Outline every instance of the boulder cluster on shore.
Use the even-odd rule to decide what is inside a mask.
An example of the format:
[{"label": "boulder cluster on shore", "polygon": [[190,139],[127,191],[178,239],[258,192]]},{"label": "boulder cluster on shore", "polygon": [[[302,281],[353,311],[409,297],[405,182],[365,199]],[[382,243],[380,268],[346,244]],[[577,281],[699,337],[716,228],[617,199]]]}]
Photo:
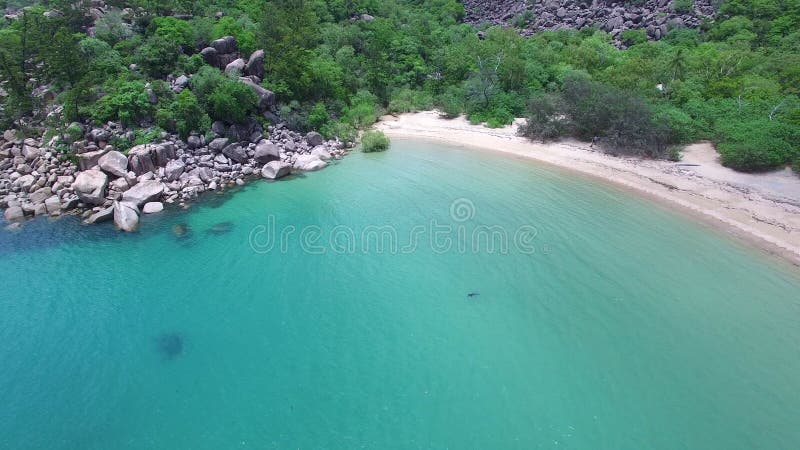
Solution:
[{"label": "boulder cluster on shore", "polygon": [[578,29],[595,26],[611,34],[617,44],[621,44],[622,32],[633,29],[644,29],[649,39],[662,39],[672,28],[698,28],[704,20],[714,18],[715,9],[711,0],[696,0],[689,3],[687,9],[682,10],[675,0],[645,0],[634,2],[607,0],[548,0],[532,2],[527,0],[463,0],[466,12],[465,22],[475,25],[486,23],[498,25],[514,24],[519,27],[522,35],[529,36],[542,31],[564,29]]},{"label": "boulder cluster on shore", "polygon": [[[6,131],[0,140],[0,208],[4,208],[4,218],[15,228],[28,217],[79,214],[90,224],[113,220],[118,228],[125,231],[133,231],[137,228],[140,214],[156,213],[164,209],[164,203],[183,205],[195,199],[204,192],[219,190],[229,186],[242,185],[254,178],[278,179],[294,171],[310,171],[324,168],[331,159],[341,159],[347,152],[347,145],[339,141],[326,141],[319,133],[313,132],[303,135],[287,129],[281,124],[268,127],[266,136],[255,121],[245,130],[232,130],[221,122],[214,124],[213,138],[207,141],[205,136],[192,135],[184,141],[175,136],[166,135],[160,142],[133,146],[125,155],[108,143],[115,135],[125,131],[115,123],[88,130],[77,144],[74,156],[57,152],[37,138],[21,139],[13,129]],[[237,135],[248,136],[238,139],[227,137]]]}]

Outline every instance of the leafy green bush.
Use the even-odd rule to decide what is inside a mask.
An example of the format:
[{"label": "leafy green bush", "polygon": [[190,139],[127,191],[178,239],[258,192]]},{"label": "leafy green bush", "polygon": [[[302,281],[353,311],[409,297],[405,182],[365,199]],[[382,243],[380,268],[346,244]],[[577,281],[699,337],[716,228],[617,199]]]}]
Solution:
[{"label": "leafy green bush", "polygon": [[178,19],[174,17],[166,16],[168,17],[158,17],[154,18],[149,27],[153,35],[161,37],[182,47],[188,49],[194,47],[194,33],[190,24],[186,21]]},{"label": "leafy green bush", "polygon": [[464,99],[464,94],[462,90],[455,86],[451,86],[441,95],[439,97],[437,101],[438,106],[446,118],[453,118],[457,117],[463,113],[465,108]]},{"label": "leafy green bush", "polygon": [[514,27],[519,28],[523,28],[534,19],[534,15],[533,11],[529,10],[525,10],[524,12],[518,14],[513,17],[511,22]]},{"label": "leafy green bush", "polygon": [[672,6],[674,11],[680,13],[688,13],[692,11],[694,7],[694,0],[673,0],[673,4]]},{"label": "leafy green bush", "polygon": [[324,104],[322,103],[316,103],[309,113],[308,120],[309,125],[312,129],[316,130],[320,130],[330,121],[330,117]]},{"label": "leafy green bush", "polygon": [[160,109],[156,114],[156,120],[159,127],[179,133],[182,138],[187,138],[191,132],[205,133],[210,129],[211,123],[210,117],[206,113],[201,106],[195,95],[189,90],[185,88],[167,108]]},{"label": "leafy green bush", "polygon": [[98,100],[90,111],[91,116],[97,121],[102,122],[118,120],[127,125],[133,124],[147,116],[153,114],[153,105],[150,103],[144,82],[138,81],[122,81],[112,84],[109,93]]},{"label": "leafy green bush", "polygon": [[174,67],[178,57],[180,50],[177,44],[161,36],[153,36],[146,41],[134,54],[133,61],[145,72],[153,78],[162,78],[171,72]]},{"label": "leafy green bush", "polygon": [[212,120],[219,120],[231,123],[242,123],[257,109],[258,98],[252,89],[244,84],[225,77],[218,69],[205,65],[191,80],[191,89]]},{"label": "leafy green bush", "polygon": [[371,130],[364,133],[361,140],[362,150],[367,153],[374,152],[381,152],[388,149],[390,142],[387,136],[379,131]]},{"label": "leafy green bush", "polygon": [[330,122],[320,129],[320,133],[327,139],[337,138],[343,142],[354,142],[357,136],[357,130],[350,124],[336,121],[338,122]]},{"label": "leafy green bush", "polygon": [[532,98],[529,107],[529,114],[526,121],[520,128],[520,133],[523,135],[533,139],[537,139],[545,142],[558,139],[567,134],[568,121],[564,115],[565,108],[562,97],[556,94],[538,94]]},{"label": "leafy green bush", "polygon": [[779,168],[789,163],[796,154],[793,144],[797,147],[799,135],[798,130],[775,121],[762,119],[745,122],[734,122],[723,128],[719,137],[717,147],[724,165],[740,171],[751,172],[765,171]]},{"label": "leafy green bush", "polygon": [[254,91],[249,87],[239,82],[231,80],[226,80],[215,89],[207,99],[207,110],[212,119],[225,121],[231,123],[243,123],[248,117],[252,113],[257,109],[258,98]]},{"label": "leafy green bush", "polygon": [[410,112],[430,109],[433,105],[433,98],[426,92],[413,90],[405,88],[393,92],[387,108],[388,112],[394,114]]},{"label": "leafy green bush", "polygon": [[647,42],[647,35],[645,30],[639,29],[630,29],[622,32],[621,36],[624,44],[628,46],[631,46]]}]

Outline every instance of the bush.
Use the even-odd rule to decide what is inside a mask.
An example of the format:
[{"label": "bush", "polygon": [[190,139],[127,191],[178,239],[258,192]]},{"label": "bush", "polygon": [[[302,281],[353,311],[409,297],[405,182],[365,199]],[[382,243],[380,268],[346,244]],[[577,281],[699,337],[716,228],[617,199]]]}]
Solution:
[{"label": "bush", "polygon": [[252,89],[244,84],[236,81],[227,79],[215,89],[208,98],[206,108],[209,115],[215,120],[220,120],[231,123],[243,123],[256,109],[258,101],[258,97]]},{"label": "bush", "polygon": [[717,148],[721,156],[722,164],[733,169],[746,172],[766,171],[782,167],[790,162],[796,155],[792,144],[797,145],[799,131],[776,121],[763,119],[746,122],[732,123],[722,129],[717,140],[718,144]]},{"label": "bush", "polygon": [[118,120],[127,125],[133,124],[147,116],[152,114],[153,107],[149,100],[145,84],[141,81],[122,81],[113,86],[109,93],[98,100],[95,105],[90,111],[91,116],[96,120],[100,122],[104,122],[114,120]]},{"label": "bush", "polygon": [[159,127],[178,133],[185,140],[192,132],[197,132],[203,134],[209,130],[211,125],[211,121],[208,115],[202,108],[194,94],[189,90],[185,88],[177,97],[168,108],[163,108],[158,111],[156,115],[156,120]]},{"label": "bush", "polygon": [[463,113],[465,108],[464,96],[464,92],[460,89],[454,86],[451,86],[439,97],[437,102],[440,109],[446,118],[453,118],[457,117]]},{"label": "bush", "polygon": [[672,7],[675,12],[682,13],[688,13],[692,11],[694,7],[694,3],[693,0],[673,0],[673,4]]},{"label": "bush", "polygon": [[364,133],[361,140],[362,147],[362,151],[367,153],[374,152],[381,152],[388,149],[390,142],[387,136],[383,132],[371,130]]},{"label": "bush", "polygon": [[800,174],[800,156],[798,156],[798,157],[794,159],[791,165],[792,165],[792,170],[798,174]]},{"label": "bush", "polygon": [[191,80],[191,89],[212,120],[220,120],[231,123],[243,123],[256,109],[258,100],[257,96],[250,87],[226,77],[217,69],[209,66],[203,66]]},{"label": "bush", "polygon": [[308,122],[310,127],[315,130],[319,130],[326,125],[330,121],[330,117],[324,104],[322,103],[317,103],[312,108],[310,112],[309,111]]},{"label": "bush", "polygon": [[153,36],[146,41],[136,52],[133,59],[136,64],[152,78],[162,78],[172,72],[180,52],[178,45],[163,37],[159,36]]},{"label": "bush", "polygon": [[351,124],[340,122],[331,122],[320,129],[320,133],[327,139],[337,138],[343,142],[354,142],[357,136],[357,131]]},{"label": "bush", "polygon": [[533,97],[529,105],[529,115],[526,121],[520,128],[520,132],[522,135],[532,139],[537,139],[545,142],[558,139],[564,136],[567,132],[568,123],[564,114],[564,109],[563,100],[559,94],[540,94]]},{"label": "bush", "polygon": [[614,153],[636,154],[659,158],[666,154],[668,145],[679,143],[687,133],[684,129],[673,129],[676,123],[686,128],[685,122],[692,122],[686,115],[672,109],[664,109],[659,117],[645,100],[631,93],[592,80],[583,74],[572,73],[565,76],[562,92],[536,97],[530,102],[528,119],[521,131],[525,136],[545,140],[557,138],[564,135],[570,135],[585,140],[597,140]]},{"label": "bush", "polygon": [[628,46],[631,46],[647,42],[647,35],[645,30],[639,29],[630,29],[622,32],[621,36],[624,44]]}]

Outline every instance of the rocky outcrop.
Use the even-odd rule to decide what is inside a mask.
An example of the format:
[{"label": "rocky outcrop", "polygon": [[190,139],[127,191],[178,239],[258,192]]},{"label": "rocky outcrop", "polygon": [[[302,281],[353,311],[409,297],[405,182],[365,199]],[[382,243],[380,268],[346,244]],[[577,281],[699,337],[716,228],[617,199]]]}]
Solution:
[{"label": "rocky outcrop", "polygon": [[631,29],[644,29],[650,39],[661,39],[671,28],[684,27],[699,27],[704,18],[712,18],[716,12],[710,0],[695,0],[692,10],[684,12],[675,10],[672,0],[645,0],[641,2],[631,2],[600,0],[539,0],[532,2],[525,0],[462,0],[466,10],[465,22],[476,25],[486,23],[496,25],[510,25],[519,27],[522,34],[527,36],[541,31],[567,28],[578,29],[595,26],[610,33],[618,44],[622,45],[621,32]]},{"label": "rocky outcrop", "polygon": [[272,161],[276,161],[280,160],[280,151],[277,145],[272,143],[267,140],[261,140],[256,146],[254,155],[254,159],[260,164],[264,164],[268,163]]},{"label": "rocky outcrop", "polygon": [[116,151],[110,151],[98,159],[98,164],[103,171],[113,176],[119,177],[123,177],[127,175],[128,158],[120,152]]},{"label": "rocky outcrop", "polygon": [[261,177],[274,180],[288,175],[293,167],[299,170],[317,170],[326,166],[329,159],[341,159],[347,152],[345,143],[326,140],[314,133],[303,135],[288,129],[280,123],[264,130],[256,120],[249,120],[246,124],[232,125],[215,123],[209,141],[199,135],[184,141],[173,135],[162,135],[162,141],[131,148],[127,157],[106,143],[135,138],[132,131],[113,123],[89,131],[75,142],[67,143],[77,155],[98,152],[103,154],[94,162],[86,158],[91,167],[81,171],[69,156],[55,153],[38,139],[21,139],[10,130],[2,134],[11,140],[0,139],[0,203],[5,221],[11,226],[20,226],[24,218],[43,215],[80,214],[88,224],[114,220],[118,228],[129,231],[137,229],[140,213],[153,213],[170,204],[183,205],[198,198],[205,192],[243,185],[249,180]]},{"label": "rocky outcrop", "polygon": [[159,202],[148,202],[143,206],[142,211],[145,214],[152,214],[157,213],[163,211],[164,208],[163,203]]},{"label": "rocky outcrop", "polygon": [[101,171],[92,169],[84,171],[79,173],[73,184],[74,191],[83,202],[94,205],[102,205],[105,200],[105,194],[108,181],[108,176]]},{"label": "rocky outcrop", "polygon": [[273,161],[264,165],[261,171],[261,174],[263,178],[269,179],[273,180],[281,178],[287,175],[291,172],[291,164],[285,162],[279,161]]},{"label": "rocky outcrop", "polygon": [[153,180],[148,180],[140,182],[122,194],[122,200],[140,207],[146,203],[154,200],[160,197],[165,188],[164,184],[159,181]]},{"label": "rocky outcrop", "polygon": [[138,228],[139,218],[138,210],[136,206],[130,203],[125,202],[115,201],[113,204],[113,212],[114,224],[120,229],[127,232],[133,232]]},{"label": "rocky outcrop", "polygon": [[313,171],[321,169],[325,167],[327,163],[321,160],[318,156],[309,154],[305,154],[297,157],[294,162],[293,168],[302,171]]}]

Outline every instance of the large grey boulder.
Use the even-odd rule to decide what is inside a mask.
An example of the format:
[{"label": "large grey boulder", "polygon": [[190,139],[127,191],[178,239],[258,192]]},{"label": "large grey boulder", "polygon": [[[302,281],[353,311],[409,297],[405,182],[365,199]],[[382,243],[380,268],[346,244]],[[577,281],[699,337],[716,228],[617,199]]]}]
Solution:
[{"label": "large grey boulder", "polygon": [[8,208],[4,212],[4,217],[7,222],[15,222],[24,220],[24,213],[23,209],[19,206],[13,206]]},{"label": "large grey boulder", "polygon": [[147,172],[152,172],[155,168],[152,156],[153,150],[153,146],[149,144],[135,146],[128,151],[128,166],[137,176]]},{"label": "large grey boulder", "polygon": [[312,131],[312,132],[307,133],[306,138],[307,143],[312,147],[315,147],[324,143],[324,139],[322,135],[320,133]]},{"label": "large grey boulder", "polygon": [[114,201],[113,205],[114,215],[114,224],[120,229],[127,232],[133,232],[138,228],[139,218],[137,206],[127,202]]},{"label": "large grey boulder", "polygon": [[112,205],[93,214],[86,220],[86,223],[91,224],[105,222],[113,219],[114,215],[114,206]]},{"label": "large grey boulder", "polygon": [[43,187],[30,194],[28,197],[28,199],[30,202],[35,204],[42,203],[49,197],[52,195],[52,190],[48,187]]},{"label": "large grey boulder", "polygon": [[227,54],[236,52],[238,50],[236,41],[235,37],[231,36],[226,36],[211,42],[210,46],[216,50],[218,54]]},{"label": "large grey boulder", "polygon": [[157,213],[163,211],[164,208],[163,203],[159,202],[148,202],[143,206],[142,211],[145,214],[152,214]]},{"label": "large grey boulder", "polygon": [[106,154],[106,150],[97,150],[90,152],[82,153],[77,155],[78,162],[78,166],[80,170],[86,170],[90,169],[98,164],[99,160],[102,156]]},{"label": "large grey boulder", "polygon": [[117,177],[124,177],[127,175],[128,159],[125,155],[117,151],[110,151],[98,159],[98,164],[103,171]]},{"label": "large grey boulder", "polygon": [[257,145],[255,149],[254,159],[261,164],[265,164],[275,160],[280,160],[280,151],[277,145],[272,143],[267,140],[261,140]]},{"label": "large grey boulder", "polygon": [[230,76],[238,76],[243,74],[246,66],[246,62],[243,59],[239,58],[226,65],[224,71],[225,75]]},{"label": "large grey boulder", "polygon": [[46,199],[44,203],[47,211],[50,214],[56,214],[60,213],[61,209],[61,202],[60,198],[56,195],[52,195],[52,196]]},{"label": "large grey boulder", "polygon": [[246,150],[238,144],[234,143],[227,146],[223,149],[222,153],[229,158],[239,163],[244,163],[248,159]]},{"label": "large grey boulder", "polygon": [[211,151],[218,153],[222,151],[229,143],[229,138],[217,138],[211,141],[208,146]]},{"label": "large grey boulder", "polygon": [[101,171],[92,169],[80,172],[77,176],[72,186],[74,191],[83,202],[88,204],[99,205],[103,204],[105,200],[106,189],[108,182],[108,176]]},{"label": "large grey boulder", "polygon": [[332,157],[330,153],[323,147],[322,146],[318,146],[318,147],[313,148],[310,153],[312,155],[316,156],[322,160],[325,161],[329,161]]},{"label": "large grey boulder", "polygon": [[252,53],[245,67],[244,75],[251,76],[256,76],[259,80],[263,80],[264,76],[264,61],[265,55],[264,50],[259,49]]},{"label": "large grey boulder", "polygon": [[309,154],[304,154],[297,157],[293,166],[295,169],[303,171],[313,171],[321,169],[327,166],[326,162],[321,160],[318,156]]},{"label": "large grey boulder", "polygon": [[128,157],[128,166],[137,176],[145,173],[154,171],[156,167],[163,167],[171,160],[175,158],[175,151],[174,146],[170,143],[164,143],[160,144],[150,144],[138,145],[130,149]]},{"label": "large grey boulder", "polygon": [[287,175],[291,172],[291,165],[288,163],[280,161],[272,161],[264,165],[261,172],[262,177],[269,179],[278,179],[283,177]]},{"label": "large grey boulder", "polygon": [[216,49],[212,47],[207,47],[202,49],[200,53],[201,56],[208,65],[215,67],[218,65],[218,53]]},{"label": "large grey boulder", "polygon": [[122,198],[123,202],[128,202],[139,207],[148,202],[156,200],[164,191],[165,185],[159,181],[153,180],[146,180],[140,182],[128,190],[124,192]]},{"label": "large grey boulder", "polygon": [[32,161],[40,155],[40,149],[26,144],[23,147],[22,151],[22,155],[28,162]]},{"label": "large grey boulder", "polygon": [[178,180],[185,169],[185,164],[180,160],[175,159],[168,162],[165,168],[165,175],[168,181],[173,181]]},{"label": "large grey boulder", "polygon": [[245,77],[240,77],[239,81],[247,85],[256,93],[259,98],[259,101],[257,105],[260,111],[264,111],[276,105],[276,95],[271,91],[255,83],[252,79]]}]

